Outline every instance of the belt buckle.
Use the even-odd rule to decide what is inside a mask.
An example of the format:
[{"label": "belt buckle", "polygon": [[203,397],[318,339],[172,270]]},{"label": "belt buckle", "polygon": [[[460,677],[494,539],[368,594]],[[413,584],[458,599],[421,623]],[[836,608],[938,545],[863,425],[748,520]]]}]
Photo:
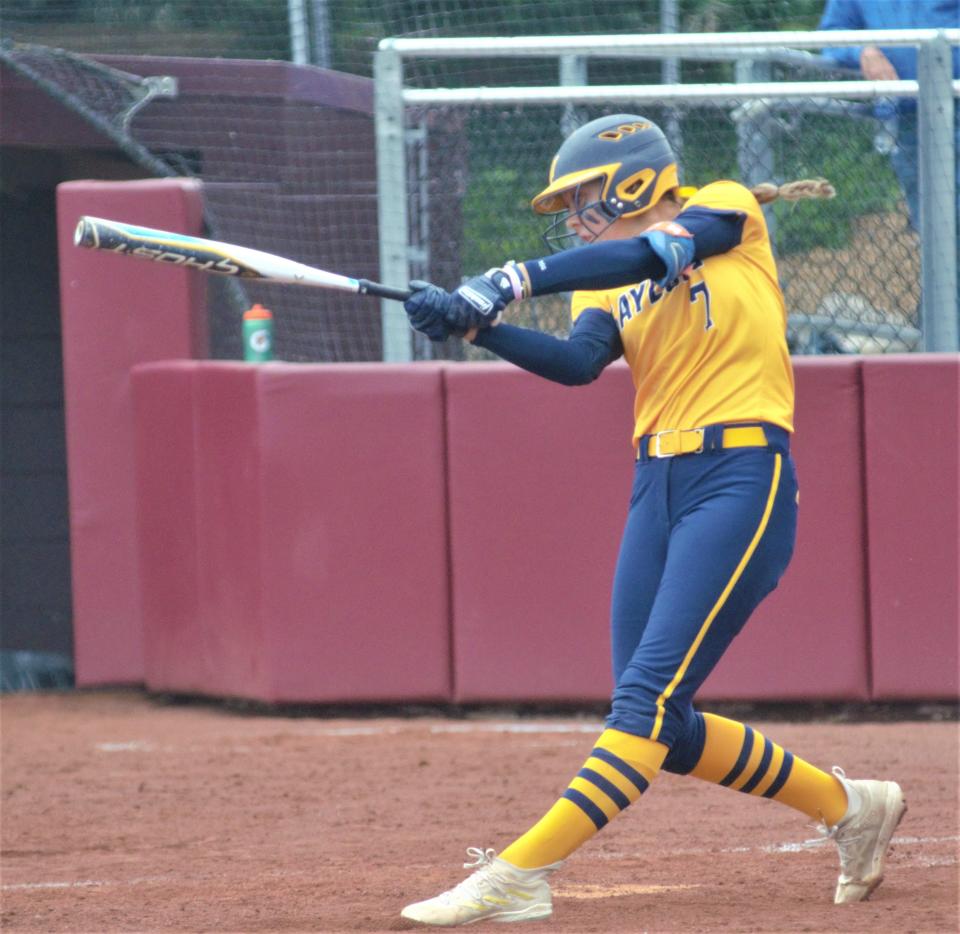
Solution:
[{"label": "belt buckle", "polygon": [[[704,449],[705,437],[705,429],[701,428],[695,429],[669,429],[658,432],[653,435],[654,439],[654,452],[653,456],[656,458],[668,458],[673,457],[683,452],[682,435],[686,433],[695,433],[699,439],[699,446],[695,449],[685,453],[702,453]],[[677,435],[677,449],[669,453],[664,452],[662,446],[662,435]]]},{"label": "belt buckle", "polygon": [[[654,434],[654,458],[668,458],[676,456],[678,452],[666,453],[662,452],[662,437],[665,435],[676,435],[679,437],[680,429],[669,429],[658,432]],[[679,442],[678,447],[679,450]]]}]

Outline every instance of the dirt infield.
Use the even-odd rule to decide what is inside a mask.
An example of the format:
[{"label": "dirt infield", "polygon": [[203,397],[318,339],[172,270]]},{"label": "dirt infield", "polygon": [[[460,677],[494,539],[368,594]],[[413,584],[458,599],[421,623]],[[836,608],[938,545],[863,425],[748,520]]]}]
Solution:
[{"label": "dirt infield", "polygon": [[[248,715],[202,705],[170,705],[130,692],[12,696],[2,698],[2,924],[4,931],[81,932],[371,932],[403,929],[397,915],[402,905],[460,881],[466,845],[502,847],[552,803],[585,758],[601,726],[597,717],[331,718]],[[562,932],[956,932],[958,920],[958,733],[956,722],[758,723],[770,737],[820,765],[842,764],[851,776],[895,777],[905,788],[910,809],[898,831],[884,884],[867,904],[832,906],[837,856],[808,820],[775,803],[669,775],[660,776],[645,798],[574,856],[556,880],[555,917],[522,929]]]}]

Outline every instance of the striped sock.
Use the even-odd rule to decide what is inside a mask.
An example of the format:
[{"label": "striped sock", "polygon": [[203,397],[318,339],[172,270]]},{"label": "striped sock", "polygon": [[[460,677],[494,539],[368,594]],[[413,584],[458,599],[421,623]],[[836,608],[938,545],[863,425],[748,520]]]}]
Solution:
[{"label": "striped sock", "polygon": [[689,773],[695,777],[743,792],[776,800],[830,826],[835,825],[845,814],[847,807],[846,791],[835,777],[815,767],[776,744],[749,726],[705,712],[706,738],[703,751],[694,769]]},{"label": "striped sock", "polygon": [[564,859],[605,826],[607,822],[639,798],[658,772],[667,752],[667,747],[651,740],[608,728],[601,734],[589,758],[562,796],[539,822],[502,852],[499,857],[520,869],[540,868]]}]

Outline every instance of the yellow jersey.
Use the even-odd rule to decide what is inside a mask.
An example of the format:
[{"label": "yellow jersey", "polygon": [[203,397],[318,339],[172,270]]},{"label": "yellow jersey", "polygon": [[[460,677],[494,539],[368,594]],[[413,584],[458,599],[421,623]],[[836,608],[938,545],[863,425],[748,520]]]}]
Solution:
[{"label": "yellow jersey", "polygon": [[755,197],[743,186],[733,181],[716,181],[697,191],[683,206],[742,213],[745,217],[739,244],[727,252],[697,262],[687,278],[682,278],[670,289],[660,289],[652,280],[610,290],[574,292],[572,302],[573,321],[586,309],[599,309],[615,318],[636,391],[634,410],[634,445],[644,435],[669,429],[690,429],[721,423],[765,421],[793,431],[794,380],[786,339],[786,311],[763,213]]}]

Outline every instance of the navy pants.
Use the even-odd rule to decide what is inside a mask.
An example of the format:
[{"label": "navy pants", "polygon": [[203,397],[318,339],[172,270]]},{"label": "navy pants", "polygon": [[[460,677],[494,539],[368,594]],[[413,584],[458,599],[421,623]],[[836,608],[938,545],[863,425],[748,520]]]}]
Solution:
[{"label": "navy pants", "polygon": [[786,430],[764,424],[769,447],[708,450],[722,432],[722,426],[707,428],[705,452],[660,459],[641,458],[636,465],[629,510],[615,573],[612,603],[612,648],[615,689],[606,726],[663,743],[671,749],[663,768],[677,772],[689,772],[701,754],[704,738],[703,719],[693,711],[692,698],[761,600],[776,587],[792,556],[796,532],[797,484]]}]

